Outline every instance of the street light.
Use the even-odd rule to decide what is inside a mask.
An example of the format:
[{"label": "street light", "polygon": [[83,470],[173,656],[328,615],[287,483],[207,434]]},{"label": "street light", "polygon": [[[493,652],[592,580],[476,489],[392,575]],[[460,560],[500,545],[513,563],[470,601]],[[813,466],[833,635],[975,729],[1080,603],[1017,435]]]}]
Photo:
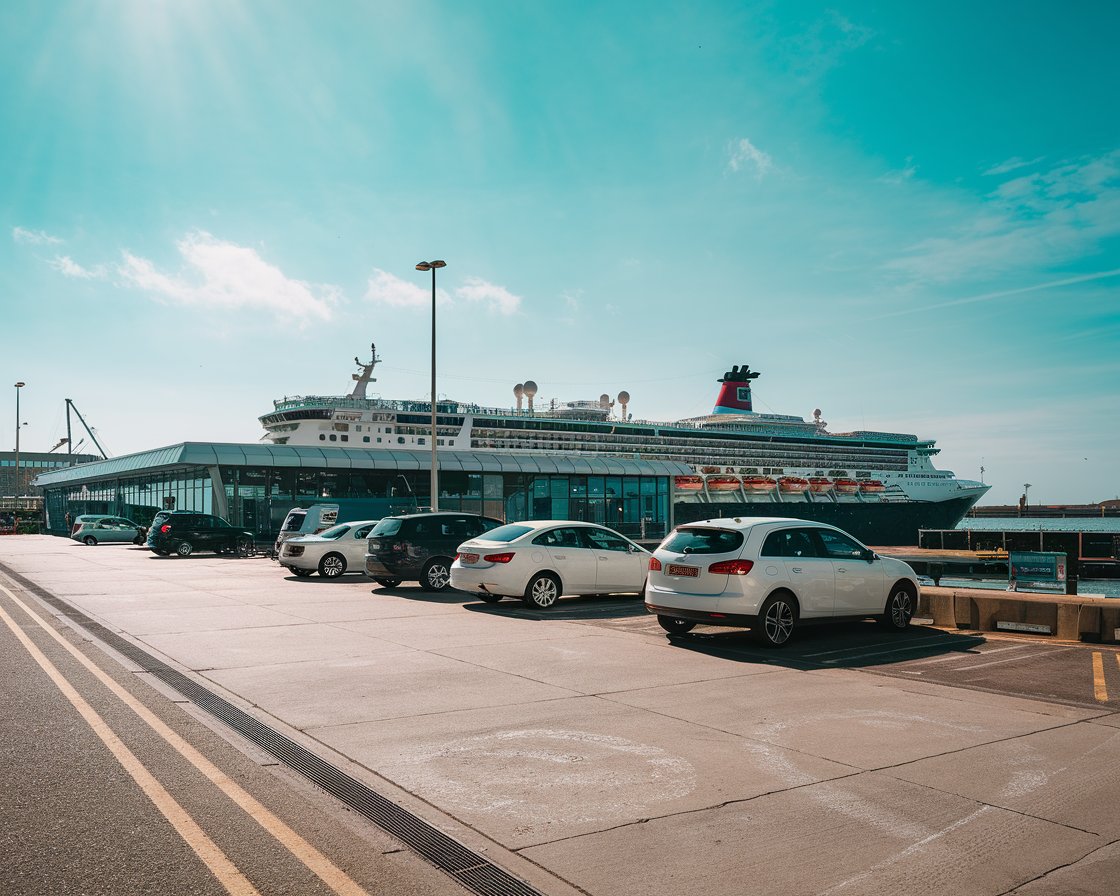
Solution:
[{"label": "street light", "polygon": [[26,384],[21,381],[15,384],[16,394],[16,430],[15,453],[15,485],[14,496],[18,497],[20,493],[20,433],[21,427],[19,403],[20,405],[20,391]]},{"label": "street light", "polygon": [[436,384],[436,269],[446,267],[446,262],[442,260],[434,260],[430,262],[420,262],[414,267],[419,271],[432,271],[432,315],[431,338],[431,493],[431,511],[438,511],[438,480],[436,407],[437,403]]}]

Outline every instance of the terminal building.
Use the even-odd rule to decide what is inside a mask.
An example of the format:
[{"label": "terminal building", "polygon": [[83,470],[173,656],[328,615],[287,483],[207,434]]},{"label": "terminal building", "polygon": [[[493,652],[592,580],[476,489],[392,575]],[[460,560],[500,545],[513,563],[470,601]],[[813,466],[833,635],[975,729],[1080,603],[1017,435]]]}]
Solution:
[{"label": "terminal building", "polygon": [[[290,508],[341,499],[358,498],[379,503],[382,515],[431,508],[431,451],[285,445],[186,442],[145,452],[58,469],[40,470],[33,483],[45,496],[46,532],[66,535],[66,514],[104,513],[126,517],[145,526],[160,509],[194,510],[221,516],[237,527],[252,530],[261,541],[273,540]],[[693,472],[689,466],[678,462],[595,456],[443,450],[439,452],[438,509],[478,513],[511,522],[529,519],[571,519],[601,523],[634,538],[660,538],[672,528],[671,478]]]}]

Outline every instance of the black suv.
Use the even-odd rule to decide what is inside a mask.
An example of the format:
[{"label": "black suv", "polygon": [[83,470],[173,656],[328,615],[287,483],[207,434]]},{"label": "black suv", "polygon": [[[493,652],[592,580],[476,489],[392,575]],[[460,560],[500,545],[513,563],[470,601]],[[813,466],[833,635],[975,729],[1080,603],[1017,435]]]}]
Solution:
[{"label": "black suv", "polygon": [[365,569],[366,574],[383,587],[395,587],[403,581],[417,581],[425,591],[443,591],[450,584],[450,566],[461,543],[503,524],[500,520],[461,512],[431,512],[385,517],[374,528],[368,540]]},{"label": "black suv", "polygon": [[208,550],[222,553],[227,551],[248,552],[253,546],[254,538],[251,532],[233,527],[225,520],[212,515],[187,511],[161,512],[156,515],[148,534],[146,544],[156,554],[166,556],[173,552],[182,557],[188,556],[196,550]]}]

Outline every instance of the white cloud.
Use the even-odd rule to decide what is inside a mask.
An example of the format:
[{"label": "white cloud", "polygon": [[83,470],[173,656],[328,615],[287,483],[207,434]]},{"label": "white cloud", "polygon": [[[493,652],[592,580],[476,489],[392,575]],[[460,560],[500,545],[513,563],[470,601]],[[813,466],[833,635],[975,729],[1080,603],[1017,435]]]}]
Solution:
[{"label": "white cloud", "polygon": [[78,279],[102,279],[107,275],[108,271],[105,265],[98,265],[92,268],[86,268],[76,263],[68,256],[57,256],[48,263],[65,276]]},{"label": "white cloud", "polygon": [[1038,271],[1092,254],[1103,240],[1120,236],[1120,150],[1099,157],[1085,158],[1044,171],[1010,178],[970,206],[958,206],[939,216],[961,222],[945,232],[933,234],[911,245],[902,256],[886,264],[885,268],[918,283],[942,283],[977,274],[990,278],[1011,272]]},{"label": "white cloud", "polygon": [[[402,279],[381,269],[374,269],[369,280],[365,297],[377,303],[396,308],[430,308],[431,298],[431,287]],[[484,303],[489,311],[510,316],[519,310],[522,299],[500,286],[489,283],[477,277],[466,277],[464,285],[454,290],[454,299],[472,303]],[[437,287],[437,304],[449,305],[454,303],[452,296],[444,290]]]},{"label": "white cloud", "polygon": [[[414,282],[404,280],[383,270],[375,268],[368,282],[365,297],[377,303],[392,307],[407,308],[430,308],[431,298],[431,289]],[[450,301],[448,294],[437,286],[437,303],[443,305]]]},{"label": "white cloud", "polygon": [[729,168],[735,173],[746,166],[750,166],[753,170],[756,178],[760,180],[773,168],[773,162],[771,156],[760,150],[748,138],[740,138],[729,145]]},{"label": "white cloud", "polygon": [[328,321],[341,295],[337,288],[329,285],[314,285],[287,277],[280,269],[261,258],[256,250],[220,240],[205,232],[197,231],[177,242],[176,246],[186,265],[186,271],[179,275],[163,274],[151,261],[126,252],[117,272],[127,283],[168,301],[182,305],[232,309],[263,309],[291,313],[291,321],[302,323],[309,315]]},{"label": "white cloud", "polygon": [[50,235],[43,231],[33,231],[17,226],[12,229],[12,238],[16,243],[28,245],[57,245],[63,243],[62,239]]},{"label": "white cloud", "polygon": [[895,185],[901,184],[912,179],[917,171],[917,166],[913,164],[912,158],[908,157],[906,160],[906,166],[900,170],[890,171],[878,178],[878,182]]},{"label": "white cloud", "polygon": [[507,316],[514,314],[519,310],[522,301],[521,297],[512,294],[505,288],[488,282],[476,277],[467,277],[464,285],[455,290],[455,295],[472,303],[486,303],[488,310]]},{"label": "white cloud", "polygon": [[1042,161],[1042,156],[1033,160],[1024,160],[1018,157],[1013,157],[982,172],[983,176],[992,176],[1001,175],[1024,167],[1028,167]]}]

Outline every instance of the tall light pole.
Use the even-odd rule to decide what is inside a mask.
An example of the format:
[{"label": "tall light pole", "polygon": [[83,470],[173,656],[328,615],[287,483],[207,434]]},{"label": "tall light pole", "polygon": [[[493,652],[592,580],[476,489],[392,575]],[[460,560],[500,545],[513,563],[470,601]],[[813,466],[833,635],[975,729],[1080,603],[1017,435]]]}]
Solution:
[{"label": "tall light pole", "polygon": [[14,496],[18,497],[20,493],[20,432],[21,428],[20,413],[20,391],[26,384],[21,381],[15,384],[16,394],[16,429],[15,452],[15,485]]},{"label": "tall light pole", "polygon": [[434,260],[430,262],[423,261],[415,265],[417,271],[432,271],[432,314],[431,337],[431,483],[431,511],[438,511],[438,481],[437,436],[436,407],[437,403],[436,380],[436,269],[446,267],[446,262],[442,260]]}]

